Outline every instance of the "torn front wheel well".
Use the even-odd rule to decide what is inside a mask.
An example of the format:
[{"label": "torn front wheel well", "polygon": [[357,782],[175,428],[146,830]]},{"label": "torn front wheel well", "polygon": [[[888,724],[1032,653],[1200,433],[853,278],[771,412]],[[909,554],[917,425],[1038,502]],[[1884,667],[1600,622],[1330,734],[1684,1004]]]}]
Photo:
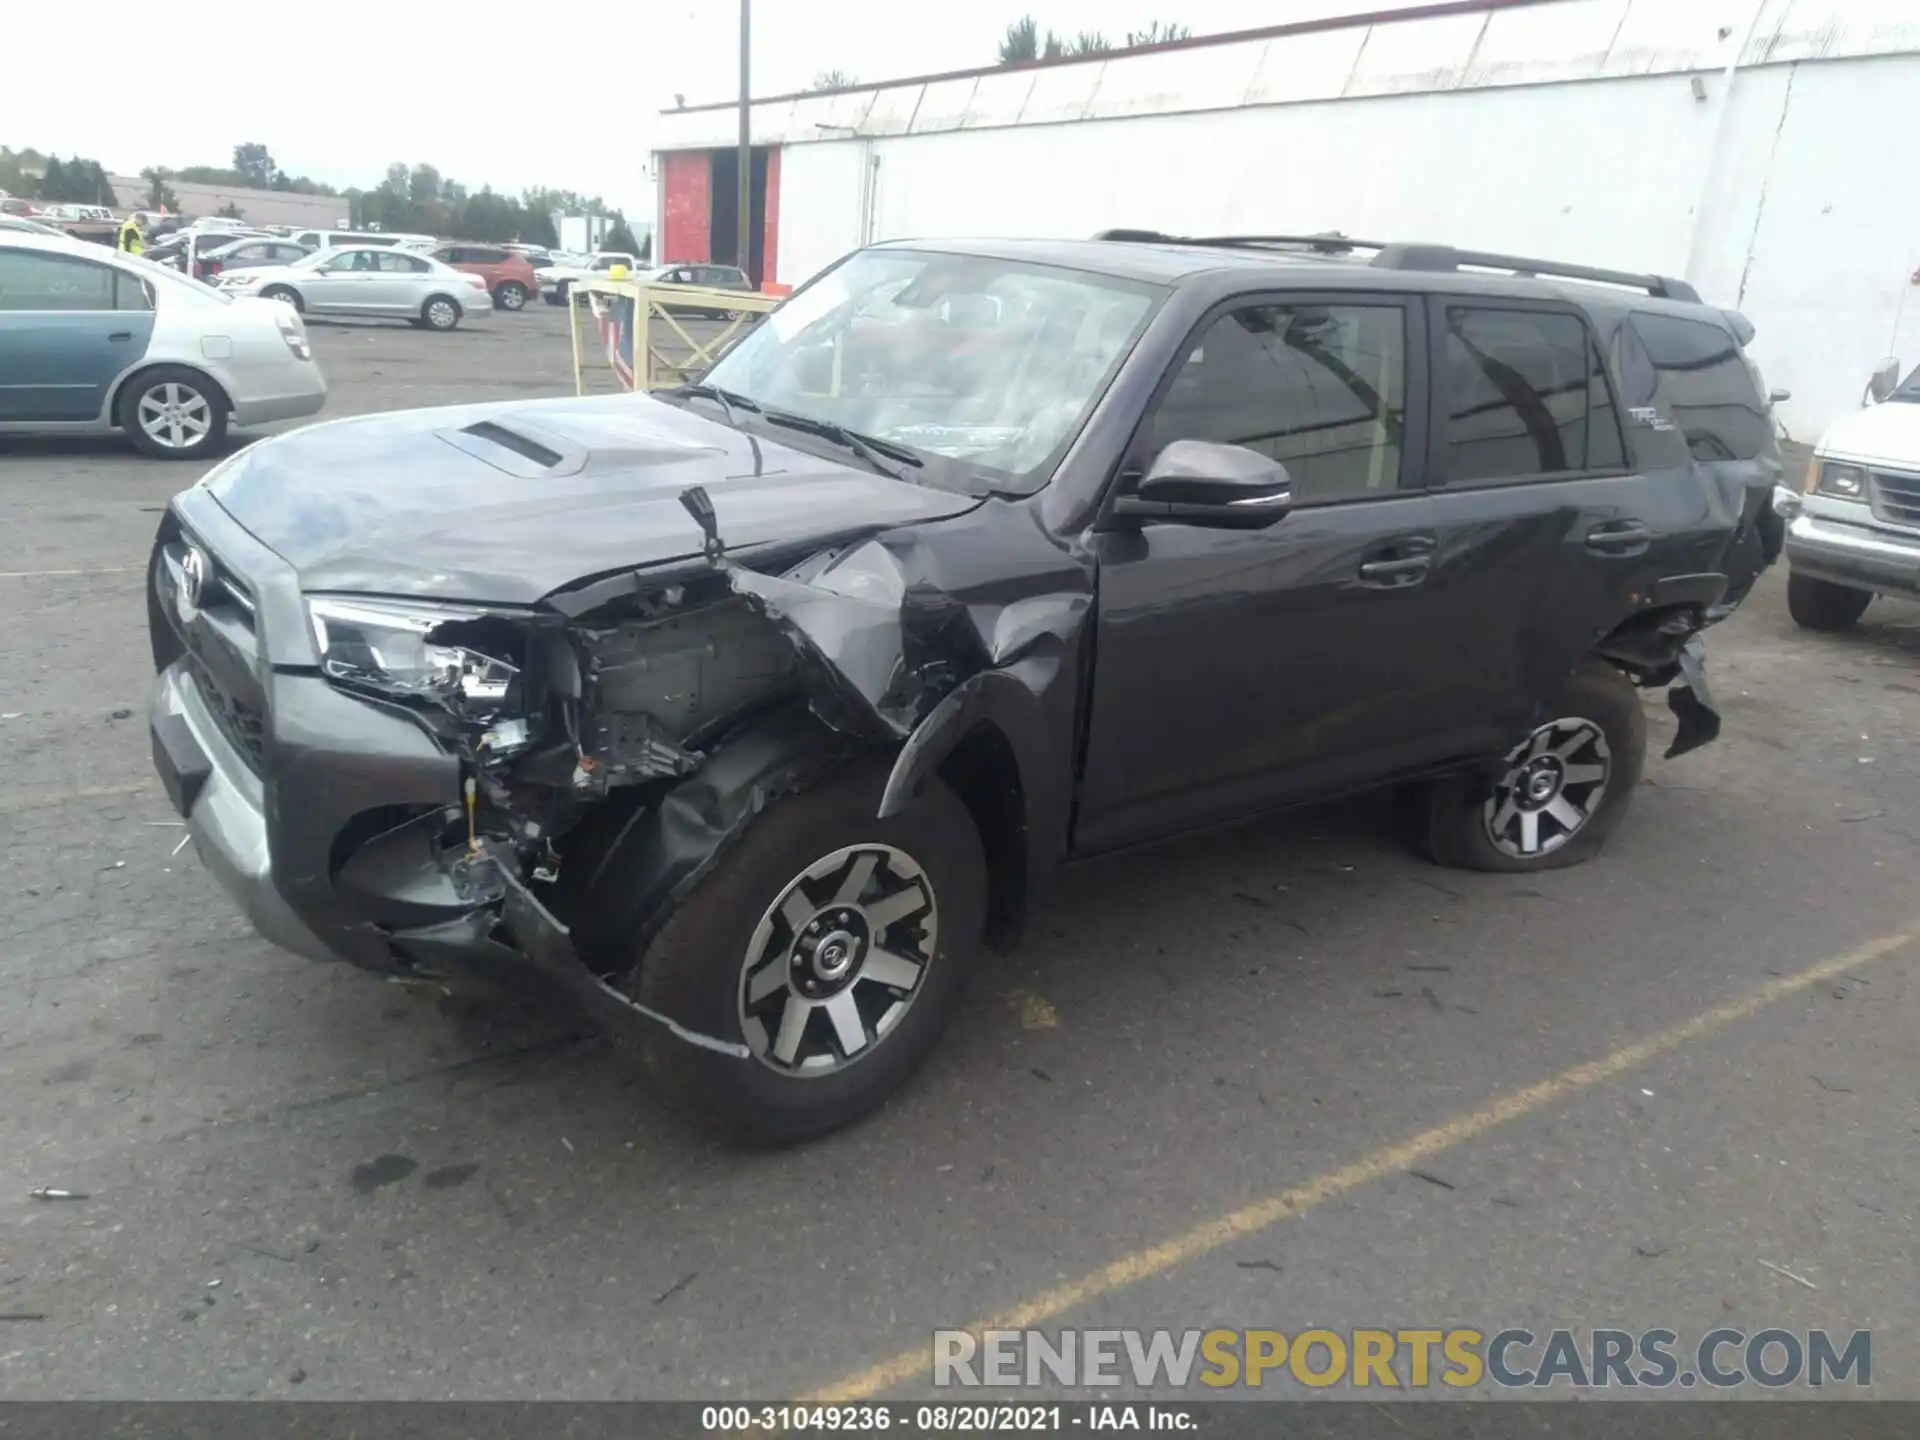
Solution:
[{"label": "torn front wheel well", "polygon": [[1027,802],[1015,753],[1007,736],[990,721],[979,721],[961,738],[938,766],[936,773],[966,808],[980,836],[989,882],[986,940],[1004,953],[1016,945],[1026,913],[1028,897]]}]

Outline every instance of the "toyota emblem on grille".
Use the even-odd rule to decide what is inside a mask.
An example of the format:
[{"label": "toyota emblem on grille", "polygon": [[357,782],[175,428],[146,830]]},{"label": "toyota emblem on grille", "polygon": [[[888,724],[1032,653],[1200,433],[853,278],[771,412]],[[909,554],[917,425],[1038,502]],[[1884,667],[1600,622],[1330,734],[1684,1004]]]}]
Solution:
[{"label": "toyota emblem on grille", "polygon": [[181,599],[184,607],[188,612],[197,611],[200,605],[212,571],[212,563],[206,553],[196,545],[188,544],[181,563]]}]

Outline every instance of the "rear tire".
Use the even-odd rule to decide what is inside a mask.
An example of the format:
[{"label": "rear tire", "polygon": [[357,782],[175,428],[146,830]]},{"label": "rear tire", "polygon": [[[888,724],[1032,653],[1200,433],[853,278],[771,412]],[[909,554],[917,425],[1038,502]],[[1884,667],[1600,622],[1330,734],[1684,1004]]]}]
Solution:
[{"label": "rear tire", "polygon": [[204,457],[225,442],[230,409],[226,395],[207,376],[183,366],[159,366],[128,379],[116,400],[116,417],[131,443],[145,455],[172,460],[196,460]]},{"label": "rear tire", "polygon": [[[758,818],[648,945],[626,982],[639,1000],[701,1033],[748,1045],[755,1055],[744,1060],[696,1047],[663,1031],[640,1040],[643,1063],[664,1097],[731,1141],[752,1145],[784,1145],[815,1138],[848,1124],[880,1106],[925,1059],[954,1011],[985,928],[987,881],[981,841],[965,806],[945,785],[933,781],[903,816],[874,819],[890,766],[867,763],[776,803]],[[849,1050],[842,1024],[854,997],[853,1020],[865,1042]],[[836,981],[807,968],[846,964]],[[789,1013],[798,1004],[801,1017],[788,1044]]]},{"label": "rear tire", "polygon": [[1857,622],[1874,597],[1872,592],[1809,577],[1790,574],[1787,593],[1789,614],[1800,627],[1816,631],[1829,632],[1845,630]]},{"label": "rear tire", "polygon": [[1515,873],[1561,868],[1591,859],[1622,822],[1645,764],[1646,722],[1636,689],[1622,673],[1603,662],[1590,661],[1569,678],[1547,721],[1506,755],[1498,775],[1459,774],[1410,793],[1409,801],[1425,811],[1407,818],[1418,831],[1413,847],[1443,865],[1456,868]]},{"label": "rear tire", "polygon": [[279,301],[290,305],[296,313],[304,312],[304,304],[300,295],[294,290],[284,287],[271,287],[261,292],[261,298]]},{"label": "rear tire", "polygon": [[449,297],[436,295],[424,302],[419,319],[421,324],[432,330],[446,332],[454,330],[460,324],[461,312],[459,305]]},{"label": "rear tire", "polygon": [[519,311],[526,305],[528,297],[527,289],[518,283],[509,281],[502,284],[495,293],[495,302],[497,307],[508,311]]}]

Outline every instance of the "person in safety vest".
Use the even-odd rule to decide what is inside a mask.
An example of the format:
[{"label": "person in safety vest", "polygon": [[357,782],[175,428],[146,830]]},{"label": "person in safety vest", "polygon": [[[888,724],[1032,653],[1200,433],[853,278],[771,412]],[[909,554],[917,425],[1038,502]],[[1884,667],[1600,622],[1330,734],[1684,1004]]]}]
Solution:
[{"label": "person in safety vest", "polygon": [[129,215],[119,228],[116,248],[123,252],[136,255],[142,253],[144,246],[143,228],[141,222],[143,217],[138,211]]}]

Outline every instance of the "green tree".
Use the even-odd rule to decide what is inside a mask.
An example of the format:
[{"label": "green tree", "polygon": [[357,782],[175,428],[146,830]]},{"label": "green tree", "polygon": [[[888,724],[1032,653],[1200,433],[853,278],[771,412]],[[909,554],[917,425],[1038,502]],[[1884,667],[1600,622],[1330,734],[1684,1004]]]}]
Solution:
[{"label": "green tree", "polygon": [[999,45],[999,63],[1005,65],[1034,61],[1040,57],[1040,34],[1037,22],[1030,14],[1008,25]]},{"label": "green tree", "polygon": [[1192,32],[1189,26],[1167,22],[1153,21],[1145,30],[1128,32],[1125,43],[1127,48],[1161,44],[1189,38]]},{"label": "green tree", "polygon": [[257,142],[245,142],[235,146],[232,153],[232,167],[239,176],[241,184],[249,188],[272,189],[279,170],[266,146]]},{"label": "green tree", "polygon": [[436,167],[425,163],[415,165],[408,176],[407,189],[408,198],[418,205],[430,204],[441,199],[441,176]]},{"label": "green tree", "polygon": [[[1114,47],[1101,32],[1083,30],[1070,40],[1064,42],[1062,47],[1066,55],[1085,56],[1110,52]],[[1054,38],[1050,33],[1049,40],[1053,42]]]},{"label": "green tree", "polygon": [[67,193],[68,179],[65,165],[57,155],[49,157],[36,188],[37,198],[52,202],[66,201],[70,198]]},{"label": "green tree", "polygon": [[168,171],[157,167],[148,167],[141,172],[141,178],[147,181],[147,190],[145,194],[145,207],[149,209],[164,209],[171,212],[179,210],[179,201],[167,183]]},{"label": "green tree", "polygon": [[612,226],[608,229],[603,238],[603,249],[618,251],[642,257],[642,247],[636,239],[623,216],[616,215]]},{"label": "green tree", "polygon": [[807,88],[815,92],[830,91],[851,88],[858,84],[857,79],[847,72],[837,69],[829,69],[817,73]]},{"label": "green tree", "polygon": [[410,177],[409,167],[402,162],[394,162],[388,166],[382,188],[395,197],[403,198],[407,196]]}]

